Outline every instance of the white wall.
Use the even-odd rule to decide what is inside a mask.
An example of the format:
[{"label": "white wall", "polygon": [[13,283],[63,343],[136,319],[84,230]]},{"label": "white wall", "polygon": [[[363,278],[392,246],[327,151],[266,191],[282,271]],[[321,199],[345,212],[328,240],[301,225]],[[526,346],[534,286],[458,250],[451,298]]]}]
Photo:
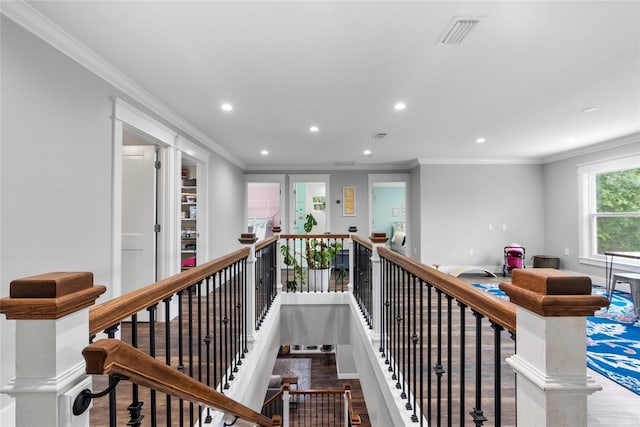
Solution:
[{"label": "white wall", "polygon": [[[627,139],[631,143],[587,154],[578,155],[544,165],[544,176],[545,214],[546,224],[545,241],[548,252],[560,256],[561,268],[600,278],[605,277],[604,266],[596,266],[578,263],[579,230],[578,221],[579,217],[578,204],[578,186],[577,165],[591,162],[617,158],[621,156],[640,153],[640,133]],[[563,252],[565,248],[569,249],[569,256],[564,256]]]},{"label": "white wall", "polygon": [[[1,78],[0,213],[0,297],[8,296],[10,280],[51,271],[90,271],[94,273],[95,283],[107,285],[107,291],[100,301],[110,298],[112,262],[112,97],[120,97],[162,123],[166,123],[115,88],[3,16],[0,27]],[[209,228],[210,258],[222,255],[233,249],[242,230],[243,195],[243,171],[218,155],[212,154],[209,175],[210,224]],[[0,386],[4,386],[14,375],[15,322],[0,316]],[[12,399],[1,393],[0,398],[0,425],[13,425]]]},{"label": "white wall", "polygon": [[416,260],[421,260],[421,249],[420,245],[423,240],[422,236],[423,230],[421,223],[421,216],[422,206],[427,200],[420,197],[422,184],[421,179],[420,166],[415,166],[410,172],[411,185],[409,191],[409,204],[410,208],[409,223],[409,229],[412,234],[412,238],[408,242],[409,246],[407,255]]},{"label": "white wall", "polygon": [[[109,285],[111,270],[111,123],[112,95],[118,95],[110,86],[3,17],[1,23],[1,145],[1,223],[0,296],[9,296],[9,282],[14,279],[50,271],[92,271],[97,283]],[[4,386],[14,375],[15,322],[0,316],[0,385]],[[12,402],[6,395],[0,395],[0,410],[6,409]],[[10,411],[2,411],[0,425],[12,425],[11,421],[7,422]]]},{"label": "white wall", "polygon": [[209,187],[210,191],[209,204],[209,255],[212,260],[241,247],[238,239],[244,231],[244,172],[239,168],[218,155],[214,153],[210,156],[209,171]]},{"label": "white wall", "polygon": [[[544,237],[545,227],[542,165],[420,165],[420,183],[421,261],[426,264],[438,263],[445,266],[478,265],[500,272],[504,262],[503,247],[514,242],[522,244],[526,248],[527,264],[532,255],[546,253]],[[493,229],[489,230],[490,223]]]}]

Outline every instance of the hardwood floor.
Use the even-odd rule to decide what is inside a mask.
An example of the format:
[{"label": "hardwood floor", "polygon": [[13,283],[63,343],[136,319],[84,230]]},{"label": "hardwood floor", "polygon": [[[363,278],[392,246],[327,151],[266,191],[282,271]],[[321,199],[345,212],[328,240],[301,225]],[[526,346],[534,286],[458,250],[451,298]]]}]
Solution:
[{"label": "hardwood floor", "polygon": [[[311,389],[317,390],[326,389],[342,389],[345,383],[351,384],[352,404],[355,413],[361,417],[362,427],[370,427],[371,425],[368,414],[366,404],[360,383],[360,381],[355,379],[343,380],[338,379],[335,361],[335,357],[322,354],[299,354],[280,355],[279,358],[309,358],[312,360],[311,371]],[[315,420],[324,420],[330,419],[330,411],[325,407],[320,407],[320,410],[311,405],[311,413],[309,418]],[[294,419],[299,418],[306,419],[297,413],[298,409],[293,408],[290,416]],[[328,425],[326,422],[312,425],[317,426]]]}]

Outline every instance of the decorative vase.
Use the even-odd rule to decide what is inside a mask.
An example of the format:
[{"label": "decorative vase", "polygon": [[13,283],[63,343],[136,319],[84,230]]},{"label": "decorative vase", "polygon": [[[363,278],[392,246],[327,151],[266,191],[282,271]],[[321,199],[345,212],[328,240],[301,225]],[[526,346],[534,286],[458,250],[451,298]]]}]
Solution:
[{"label": "decorative vase", "polygon": [[328,292],[329,288],[330,275],[331,269],[327,268],[328,269],[312,269],[308,271],[309,292]]}]

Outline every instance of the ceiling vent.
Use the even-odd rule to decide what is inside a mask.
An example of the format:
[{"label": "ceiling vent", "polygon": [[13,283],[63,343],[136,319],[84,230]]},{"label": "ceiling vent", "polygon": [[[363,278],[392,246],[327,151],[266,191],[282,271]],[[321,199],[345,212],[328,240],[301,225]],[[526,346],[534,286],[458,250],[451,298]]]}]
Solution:
[{"label": "ceiling vent", "polygon": [[383,132],[377,132],[372,135],[373,140],[374,139],[382,139],[386,137],[387,135],[387,133]]},{"label": "ceiling vent", "polygon": [[460,45],[462,42],[473,28],[479,23],[482,17],[460,17],[458,16],[453,18],[442,34],[437,44],[448,45]]}]

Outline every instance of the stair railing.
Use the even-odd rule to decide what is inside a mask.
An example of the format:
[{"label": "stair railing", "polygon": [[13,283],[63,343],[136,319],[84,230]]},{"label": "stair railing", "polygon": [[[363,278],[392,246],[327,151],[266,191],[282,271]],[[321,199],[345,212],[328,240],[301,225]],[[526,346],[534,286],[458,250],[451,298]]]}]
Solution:
[{"label": "stair railing", "polygon": [[281,234],[279,252],[284,268],[281,276],[283,292],[347,292],[349,288],[349,261],[344,258],[348,256],[348,249],[351,236],[347,234]]},{"label": "stair railing", "polygon": [[94,375],[109,375],[113,378],[128,380],[132,383],[158,391],[174,397],[200,405],[214,408],[234,418],[243,420],[262,426],[271,426],[276,425],[273,420],[262,415],[239,403],[210,387],[164,364],[147,354],[119,340],[111,339],[102,339],[90,345],[83,350],[87,373]]}]

